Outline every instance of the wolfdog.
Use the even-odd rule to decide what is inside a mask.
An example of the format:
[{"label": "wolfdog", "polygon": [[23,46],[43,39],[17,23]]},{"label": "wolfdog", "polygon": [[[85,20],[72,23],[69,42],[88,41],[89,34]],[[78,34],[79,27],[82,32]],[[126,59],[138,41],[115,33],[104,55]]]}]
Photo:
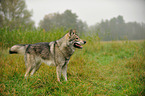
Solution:
[{"label": "wolfdog", "polygon": [[26,69],[25,77],[27,80],[27,78],[30,72],[30,75],[32,75],[38,70],[41,65],[41,62],[43,62],[48,65],[51,65],[56,66],[57,80],[58,81],[60,82],[61,74],[62,73],[64,77],[65,81],[67,81],[67,65],[71,56],[74,52],[76,48],[78,48],[82,49],[82,45],[86,43],[86,41],[81,40],[77,34],[76,35],[76,31],[71,29],[70,31],[61,38],[58,40],[54,41],[47,43],[49,42],[42,42],[34,44],[20,44],[12,46],[9,51],[10,54],[24,54],[24,57]]}]

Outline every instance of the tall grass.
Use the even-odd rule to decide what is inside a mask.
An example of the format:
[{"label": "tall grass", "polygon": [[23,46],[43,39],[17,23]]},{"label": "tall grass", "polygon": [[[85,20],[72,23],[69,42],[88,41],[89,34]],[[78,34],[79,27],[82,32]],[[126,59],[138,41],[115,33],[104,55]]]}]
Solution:
[{"label": "tall grass", "polygon": [[0,30],[0,46],[3,47],[10,47],[15,44],[29,44],[41,42],[48,42],[56,40],[63,36],[66,32],[65,30],[64,32],[64,28],[54,29],[53,29],[48,32],[44,32],[46,31],[41,29],[29,31],[30,30],[20,30],[22,29],[14,30],[10,30],[7,28],[3,28],[1,29]]},{"label": "tall grass", "polygon": [[44,64],[40,68],[34,75],[33,77],[29,77],[27,81],[24,78],[25,71],[24,56],[18,55],[9,55],[7,47],[9,47],[15,44],[45,42],[53,41],[59,38],[65,34],[65,31],[63,34],[63,29],[57,29],[47,33],[42,30],[30,31],[24,33],[20,31],[3,33],[1,37],[0,60],[0,95],[24,95],[28,96],[35,95],[50,95],[54,96],[58,95],[67,96],[74,95],[78,96],[82,96],[90,95],[88,96],[100,95],[123,96],[127,95],[132,96],[144,96],[145,94],[145,41],[123,41],[101,42],[95,42],[98,40],[96,36],[88,37],[84,37],[87,41],[82,50],[77,50],[72,56],[68,65],[68,82],[65,82],[62,77],[62,84],[58,83],[56,77],[56,71],[55,67],[50,67]]}]

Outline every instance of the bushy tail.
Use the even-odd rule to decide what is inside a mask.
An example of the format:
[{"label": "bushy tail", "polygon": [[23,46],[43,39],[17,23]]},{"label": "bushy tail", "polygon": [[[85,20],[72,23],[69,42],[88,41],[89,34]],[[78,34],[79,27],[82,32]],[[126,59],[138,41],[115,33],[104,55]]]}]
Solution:
[{"label": "bushy tail", "polygon": [[9,53],[12,54],[25,54],[25,53],[27,46],[26,45],[28,44],[17,44],[19,45],[15,45],[10,48]]}]

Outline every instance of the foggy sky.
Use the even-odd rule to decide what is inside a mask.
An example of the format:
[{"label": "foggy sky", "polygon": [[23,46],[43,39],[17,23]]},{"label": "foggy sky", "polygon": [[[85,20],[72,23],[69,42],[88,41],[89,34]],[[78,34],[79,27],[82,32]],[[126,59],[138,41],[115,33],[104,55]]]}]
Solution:
[{"label": "foggy sky", "polygon": [[32,18],[35,22],[36,26],[38,26],[38,24],[43,18],[46,14],[60,12],[58,13],[63,13],[63,12],[68,9],[73,11],[72,12],[77,14],[78,18],[85,22],[89,25],[93,25],[97,23],[101,22],[102,18],[104,20],[108,19],[109,20],[114,17],[117,17],[118,15],[122,15],[124,18],[126,22],[133,22],[135,21],[140,23],[143,22],[145,23],[145,0],[26,0],[26,4],[28,9],[33,11],[33,15]]}]

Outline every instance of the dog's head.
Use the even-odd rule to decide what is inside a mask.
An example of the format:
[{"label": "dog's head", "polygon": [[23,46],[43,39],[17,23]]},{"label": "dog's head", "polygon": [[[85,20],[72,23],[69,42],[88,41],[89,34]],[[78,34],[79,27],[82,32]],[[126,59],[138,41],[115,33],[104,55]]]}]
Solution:
[{"label": "dog's head", "polygon": [[70,44],[71,42],[71,46],[72,44],[74,48],[80,48],[81,50],[82,46],[80,46],[86,43],[86,41],[81,40],[77,34],[76,35],[76,30],[72,30],[72,28],[68,34],[69,38],[68,37],[69,41]]}]

